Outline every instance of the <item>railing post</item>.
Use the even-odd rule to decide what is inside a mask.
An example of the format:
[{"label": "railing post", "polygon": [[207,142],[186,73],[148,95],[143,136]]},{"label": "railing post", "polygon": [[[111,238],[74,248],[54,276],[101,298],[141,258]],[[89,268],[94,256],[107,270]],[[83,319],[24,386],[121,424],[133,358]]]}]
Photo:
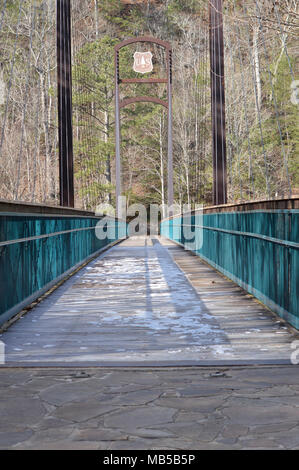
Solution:
[{"label": "railing post", "polygon": [[70,0],[57,0],[57,75],[58,97],[58,115],[59,137],[59,147],[60,203],[61,206],[74,207],[74,186],[73,163],[73,141],[72,118],[72,72],[71,49],[71,7]]},{"label": "railing post", "polygon": [[223,0],[209,0],[210,31],[210,53],[211,75],[211,95],[212,139],[213,169],[213,205],[225,204],[227,201],[227,179],[226,156],[226,140],[225,117],[225,94],[224,71],[224,51],[223,28]]}]

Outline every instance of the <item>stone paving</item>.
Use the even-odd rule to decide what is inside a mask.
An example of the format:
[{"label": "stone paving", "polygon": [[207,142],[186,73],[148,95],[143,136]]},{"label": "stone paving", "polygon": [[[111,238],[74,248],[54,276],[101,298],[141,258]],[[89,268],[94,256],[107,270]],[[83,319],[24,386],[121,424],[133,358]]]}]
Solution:
[{"label": "stone paving", "polygon": [[299,366],[291,365],[292,343],[299,335],[239,287],[193,256],[171,242],[145,237],[126,241],[98,258],[68,280],[0,336],[5,345],[5,364],[0,367],[0,449],[53,449],[144,450],[257,449],[299,449]]},{"label": "stone paving", "polygon": [[147,450],[158,449],[190,450],[201,449],[299,449],[299,366],[248,366],[225,368],[159,368],[151,369],[137,368],[106,369],[96,368],[75,369],[67,368],[12,368],[0,369],[0,449],[91,449],[108,450],[143,449]]}]

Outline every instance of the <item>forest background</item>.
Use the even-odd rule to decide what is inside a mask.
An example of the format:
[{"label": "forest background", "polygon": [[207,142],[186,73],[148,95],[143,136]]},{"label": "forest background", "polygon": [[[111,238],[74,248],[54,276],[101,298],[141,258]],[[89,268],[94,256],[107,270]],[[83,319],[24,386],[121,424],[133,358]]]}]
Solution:
[{"label": "forest background", "polygon": [[[169,41],[173,49],[173,133],[175,202],[179,204],[212,203],[212,154],[208,0],[72,0],[73,117],[76,208],[93,209],[101,202],[114,202],[115,182],[114,100],[114,45],[129,37],[148,35]],[[230,202],[288,197],[299,193],[299,159],[298,98],[296,91],[299,65],[298,52],[298,2],[294,0],[224,0],[224,25],[228,196]],[[0,0],[0,199],[17,200],[50,204],[59,204],[58,132],[57,125],[56,0]],[[128,203],[165,203],[167,192],[167,117],[164,108],[148,103],[139,103],[122,110],[122,187]],[[133,69],[133,55],[135,51],[152,50],[154,69],[151,77],[165,76],[165,55],[160,47],[147,44],[122,49],[120,60],[122,78],[137,77]],[[165,98],[165,85],[133,85],[121,86],[122,98],[144,94]]]}]

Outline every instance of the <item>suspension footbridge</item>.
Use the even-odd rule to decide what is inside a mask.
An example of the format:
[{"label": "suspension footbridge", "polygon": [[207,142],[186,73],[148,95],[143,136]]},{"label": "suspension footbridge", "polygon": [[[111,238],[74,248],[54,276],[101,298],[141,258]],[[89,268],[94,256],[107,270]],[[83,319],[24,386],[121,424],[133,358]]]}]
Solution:
[{"label": "suspension footbridge", "polygon": [[[153,37],[150,25],[161,13],[155,2],[121,2],[117,24],[128,27],[125,17],[147,3],[142,36],[117,33],[110,10],[96,2],[58,0],[35,2],[18,0],[13,7],[6,0],[0,4],[0,35],[6,47],[0,46],[0,181],[0,448],[42,448],[151,449],[160,438],[164,448],[299,448],[299,441],[289,431],[298,426],[299,246],[298,154],[294,121],[298,107],[292,41],[296,12],[276,2],[263,12],[258,2],[198,2],[199,10],[181,12],[185,19],[195,21],[191,36],[175,15],[165,12],[172,41]],[[157,233],[152,233],[151,210],[156,199],[162,206]],[[123,217],[119,198],[125,195],[129,217]],[[144,207],[146,231],[142,233],[138,216]],[[268,46],[274,30],[277,37],[277,50]]]}]

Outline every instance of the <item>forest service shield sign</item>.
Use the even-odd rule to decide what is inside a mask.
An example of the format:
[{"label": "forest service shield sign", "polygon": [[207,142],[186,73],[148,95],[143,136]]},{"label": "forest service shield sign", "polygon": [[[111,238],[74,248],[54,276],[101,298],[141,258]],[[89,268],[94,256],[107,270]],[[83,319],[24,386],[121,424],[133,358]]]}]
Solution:
[{"label": "forest service shield sign", "polygon": [[134,57],[134,63],[133,70],[138,73],[147,73],[152,72],[153,68],[152,57],[152,53],[149,51],[145,52],[135,52]]}]

